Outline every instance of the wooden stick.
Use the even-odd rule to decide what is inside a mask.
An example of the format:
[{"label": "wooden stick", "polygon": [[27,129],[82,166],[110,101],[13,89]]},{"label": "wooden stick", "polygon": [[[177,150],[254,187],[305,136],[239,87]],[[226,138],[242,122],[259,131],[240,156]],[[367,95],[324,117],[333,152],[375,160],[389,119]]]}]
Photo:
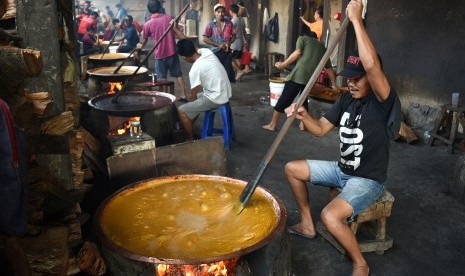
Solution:
[{"label": "wooden stick", "polygon": [[338,32],[335,37],[331,42],[320,62],[316,68],[307,84],[298,99],[294,113],[286,119],[285,123],[279,132],[259,166],[258,170],[254,179],[247,184],[240,196],[239,201],[239,205],[235,205],[236,213],[240,214],[250,199],[269,163],[273,157],[284,137],[294,120],[297,113],[297,109],[301,107],[305,100],[306,100],[311,89],[315,84],[320,74],[330,57],[336,46],[341,39],[343,34],[347,28],[350,21],[347,16],[342,23]]},{"label": "wooden stick", "polygon": [[101,56],[100,55],[100,59],[102,59],[106,52],[109,48],[114,40],[116,36],[116,35],[120,29],[121,27],[120,25],[116,30],[114,34],[109,42],[109,43],[104,50]]},{"label": "wooden stick", "polygon": [[144,64],[165,37],[172,29],[174,26],[176,22],[181,16],[187,9],[188,9],[189,5],[188,3],[183,9],[174,19],[172,23],[165,31],[145,57],[140,63],[140,64],[131,76],[127,79],[125,83],[119,92],[115,94],[111,101],[112,103],[116,104],[118,99],[126,90],[127,85],[137,73],[143,64]]}]

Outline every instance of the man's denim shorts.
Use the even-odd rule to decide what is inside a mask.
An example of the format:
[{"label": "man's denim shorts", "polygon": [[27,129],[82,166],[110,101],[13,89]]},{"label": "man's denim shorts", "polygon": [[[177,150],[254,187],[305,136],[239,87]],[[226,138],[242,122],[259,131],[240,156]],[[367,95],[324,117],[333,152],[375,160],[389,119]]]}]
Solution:
[{"label": "man's denim shorts", "polygon": [[306,160],[309,167],[311,177],[310,181],[315,185],[328,187],[341,188],[342,192],[338,196],[338,198],[346,200],[352,207],[353,213],[349,220],[351,220],[358,214],[364,211],[378,199],[384,192],[386,182],[380,183],[374,180],[360,177],[347,175],[342,172],[336,161]]}]

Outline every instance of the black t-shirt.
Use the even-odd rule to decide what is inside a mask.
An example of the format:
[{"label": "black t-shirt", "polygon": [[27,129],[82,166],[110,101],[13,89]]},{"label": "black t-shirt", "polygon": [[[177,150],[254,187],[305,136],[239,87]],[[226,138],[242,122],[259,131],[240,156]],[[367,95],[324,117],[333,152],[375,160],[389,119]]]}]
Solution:
[{"label": "black t-shirt", "polygon": [[390,140],[387,132],[387,128],[389,116],[397,97],[396,91],[392,87],[388,99],[384,102],[379,102],[374,93],[371,93],[363,99],[353,99],[350,93],[344,93],[324,116],[327,119],[334,125],[339,127],[340,147],[340,158],[338,165],[345,174],[367,178],[375,180],[381,183],[387,179],[387,170],[389,159]]}]

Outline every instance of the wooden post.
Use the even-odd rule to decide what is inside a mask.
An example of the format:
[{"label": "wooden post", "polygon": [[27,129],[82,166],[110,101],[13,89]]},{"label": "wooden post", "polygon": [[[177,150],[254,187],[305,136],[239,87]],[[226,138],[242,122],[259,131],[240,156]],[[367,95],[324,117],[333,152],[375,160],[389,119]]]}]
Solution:
[{"label": "wooden post", "polygon": [[34,91],[46,91],[50,92],[53,103],[51,113],[55,115],[61,113],[65,110],[62,74],[62,66],[60,56],[60,46],[59,44],[62,39],[59,34],[59,29],[63,28],[57,24],[62,21],[59,17],[57,0],[37,0],[33,1],[21,0],[16,0],[16,23],[18,34],[22,39],[22,48],[34,48],[40,50],[43,61],[43,69],[39,77],[27,78],[24,85]]}]

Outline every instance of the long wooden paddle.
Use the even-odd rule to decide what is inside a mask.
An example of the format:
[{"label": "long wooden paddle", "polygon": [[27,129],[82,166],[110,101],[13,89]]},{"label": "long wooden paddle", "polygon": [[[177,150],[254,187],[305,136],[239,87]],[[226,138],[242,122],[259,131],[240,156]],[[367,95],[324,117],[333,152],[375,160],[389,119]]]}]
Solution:
[{"label": "long wooden paddle", "polygon": [[[243,210],[249,201],[268,165],[277,150],[285,135],[289,129],[296,116],[296,111],[291,116],[287,118],[283,126],[280,130],[265,156],[259,165],[258,171],[252,181],[248,182],[240,196],[238,204],[234,207],[237,214],[243,211]],[[336,35],[330,44],[321,60],[301,94],[296,103],[296,110],[301,107],[305,100],[306,100],[311,89],[315,84],[320,74],[330,57],[336,46],[342,38],[343,34],[347,28],[350,21],[348,17],[345,17]]]},{"label": "long wooden paddle", "polygon": [[[189,4],[183,8],[183,9],[174,19],[173,21],[158,40],[152,48],[147,54],[146,56],[131,76],[127,79],[125,83],[119,92],[115,94],[111,101],[112,103],[116,104],[118,99],[126,90],[127,85],[137,73],[143,64],[144,64],[161,42],[172,29],[183,13],[189,8]],[[117,72],[116,69],[114,73]]]},{"label": "long wooden paddle", "polygon": [[120,25],[116,30],[109,42],[105,49],[104,50],[101,56],[100,55],[100,59],[102,59],[106,52],[109,48],[114,40],[116,35],[120,29]]}]

